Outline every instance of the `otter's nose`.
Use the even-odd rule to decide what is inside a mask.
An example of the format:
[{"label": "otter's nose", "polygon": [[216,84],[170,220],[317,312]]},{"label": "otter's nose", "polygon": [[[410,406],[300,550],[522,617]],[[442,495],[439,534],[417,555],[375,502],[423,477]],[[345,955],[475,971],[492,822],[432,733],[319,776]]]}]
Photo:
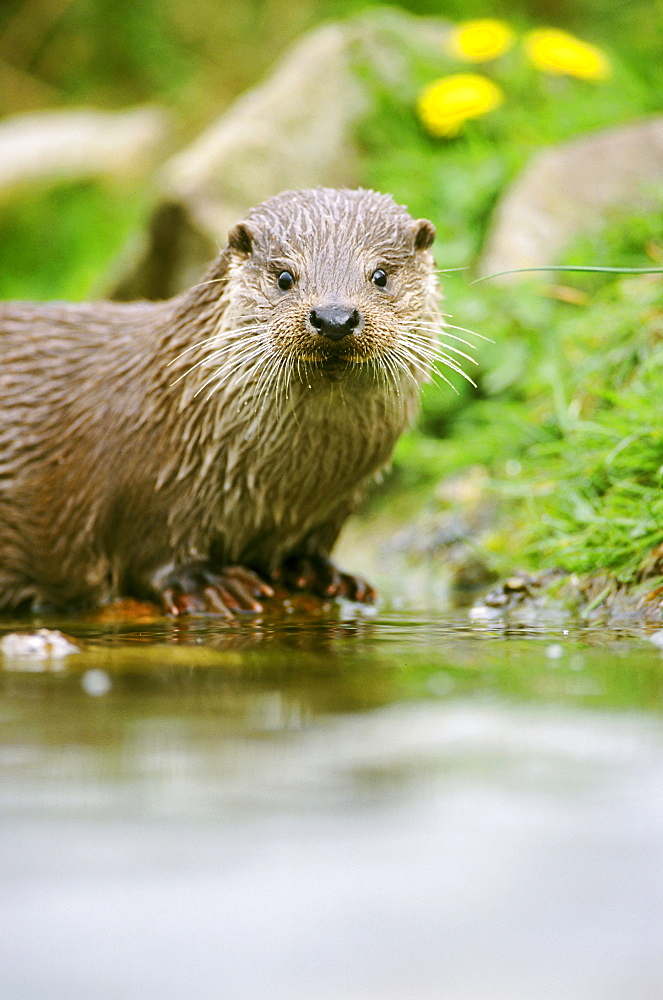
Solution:
[{"label": "otter's nose", "polygon": [[361,318],[359,312],[355,309],[349,309],[342,306],[332,305],[311,310],[309,318],[312,326],[322,335],[334,341],[338,341],[354,331],[360,323]]}]

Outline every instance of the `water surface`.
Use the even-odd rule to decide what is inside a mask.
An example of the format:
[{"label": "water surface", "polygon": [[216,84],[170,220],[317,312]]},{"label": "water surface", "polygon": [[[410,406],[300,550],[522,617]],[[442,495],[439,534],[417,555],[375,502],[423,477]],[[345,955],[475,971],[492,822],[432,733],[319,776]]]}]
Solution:
[{"label": "water surface", "polygon": [[357,618],[294,615],[281,622],[247,622],[234,629],[209,619],[107,625],[79,620],[56,623],[87,643],[86,651],[59,664],[7,664],[0,672],[0,927],[0,997],[12,1000],[120,1000],[126,997],[261,1000],[547,1000],[652,1000],[663,988],[663,655],[647,636],[607,633],[601,629],[512,629],[450,617],[399,614]]}]

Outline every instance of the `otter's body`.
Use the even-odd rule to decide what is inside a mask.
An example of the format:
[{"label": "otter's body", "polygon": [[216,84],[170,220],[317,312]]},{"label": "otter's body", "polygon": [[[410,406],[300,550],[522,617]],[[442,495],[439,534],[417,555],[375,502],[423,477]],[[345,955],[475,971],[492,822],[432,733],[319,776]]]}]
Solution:
[{"label": "otter's body", "polygon": [[419,383],[427,376],[437,314],[437,288],[429,249],[433,227],[413,219],[389,198],[372,192],[319,190],[281,194],[248,213],[199,285],[167,303],[0,304],[0,607],[91,605],[118,594],[165,595],[169,610],[193,610],[226,567],[238,564],[269,577],[291,559],[326,559],[341,527],[369,479],[387,463],[396,440],[416,411]]}]

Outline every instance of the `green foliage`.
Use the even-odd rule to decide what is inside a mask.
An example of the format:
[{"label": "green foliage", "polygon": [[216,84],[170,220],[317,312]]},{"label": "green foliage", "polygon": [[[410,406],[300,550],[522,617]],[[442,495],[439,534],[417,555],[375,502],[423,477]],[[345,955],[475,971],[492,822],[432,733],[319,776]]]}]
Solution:
[{"label": "green foliage", "polygon": [[0,204],[0,229],[3,235],[0,245],[0,297],[20,299],[81,299],[99,294],[100,275],[107,273],[115,257],[123,250],[130,235],[137,232],[145,221],[147,197],[145,192],[131,187],[88,181],[26,189],[10,201]]}]

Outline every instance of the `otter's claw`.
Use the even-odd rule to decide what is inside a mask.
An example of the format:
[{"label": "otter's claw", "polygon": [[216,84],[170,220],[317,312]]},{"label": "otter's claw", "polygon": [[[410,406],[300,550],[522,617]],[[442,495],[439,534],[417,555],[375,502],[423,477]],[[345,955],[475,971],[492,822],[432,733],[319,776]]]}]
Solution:
[{"label": "otter's claw", "polygon": [[219,614],[232,621],[237,612],[259,612],[264,609],[258,598],[273,595],[273,589],[252,571],[242,566],[231,566],[216,570],[202,562],[195,562],[173,570],[160,583],[159,587],[166,612],[174,616],[185,614]]},{"label": "otter's claw", "polygon": [[362,578],[338,570],[332,562],[324,557],[302,557],[288,558],[273,575],[276,580],[288,589],[295,590],[306,590],[323,597],[344,597],[350,600],[370,604],[376,596],[373,588]]}]

